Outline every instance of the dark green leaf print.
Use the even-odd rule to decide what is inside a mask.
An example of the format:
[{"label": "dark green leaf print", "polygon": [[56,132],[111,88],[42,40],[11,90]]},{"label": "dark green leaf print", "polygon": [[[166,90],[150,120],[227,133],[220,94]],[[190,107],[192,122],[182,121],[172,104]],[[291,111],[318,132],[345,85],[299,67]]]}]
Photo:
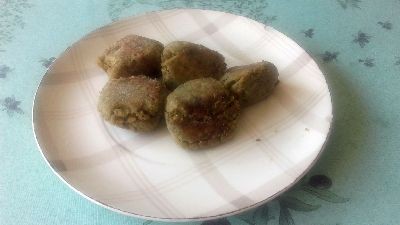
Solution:
[{"label": "dark green leaf print", "polygon": [[279,225],[295,225],[294,221],[289,210],[285,207],[282,205],[281,204],[280,210],[279,221]]},{"label": "dark green leaf print", "polygon": [[223,218],[221,219],[207,221],[203,221],[205,222],[201,223],[201,225],[228,225],[232,224],[225,218]]},{"label": "dark green leaf print", "polygon": [[355,8],[360,9],[359,3],[361,3],[361,0],[337,0],[337,1],[342,8],[345,9],[346,9],[350,7],[351,8]]},{"label": "dark green leaf print", "polygon": [[267,225],[269,221],[275,219],[275,217],[271,216],[269,212],[269,206],[265,204],[257,208],[250,213],[243,214],[237,217],[236,218],[244,222],[248,225]]},{"label": "dark green leaf print", "polygon": [[11,41],[14,37],[14,31],[19,28],[23,28],[25,24],[23,18],[23,14],[27,8],[33,7],[27,0],[7,0],[5,1],[0,1],[0,49],[5,44]]},{"label": "dark green leaf print", "polygon": [[369,67],[373,67],[375,66],[374,59],[370,58],[366,57],[368,58],[363,59],[359,59],[358,62],[363,64],[364,66]]},{"label": "dark green leaf print", "polygon": [[238,219],[244,222],[248,225],[256,225],[256,221],[251,220],[247,218],[237,217]]},{"label": "dark green leaf print", "polygon": [[11,72],[11,68],[5,65],[0,65],[0,78],[6,78],[9,72]]},{"label": "dark green leaf print", "polygon": [[267,1],[261,0],[238,1],[228,0],[205,1],[201,0],[134,0],[109,0],[107,9],[109,16],[113,21],[118,20],[123,11],[128,9],[136,4],[148,5],[154,7],[163,9],[186,8],[194,8],[214,10],[231,12],[232,13],[241,15],[246,16],[264,23],[269,23],[278,19],[276,15],[267,15],[265,12],[268,5]]},{"label": "dark green leaf print", "polygon": [[328,190],[322,189],[317,189],[310,186],[303,186],[302,189],[307,192],[325,201],[327,201],[333,203],[344,203],[348,201],[350,199],[341,197],[332,192]]},{"label": "dark green leaf print", "polygon": [[369,43],[371,38],[371,36],[370,36],[365,33],[361,31],[360,30],[356,36],[355,34],[353,41],[354,43],[358,43],[359,44],[361,48],[365,47],[365,45]]},{"label": "dark green leaf print", "polygon": [[305,37],[312,38],[313,38],[314,33],[314,29],[312,28],[310,28],[310,29],[302,31],[303,34],[304,32]]},{"label": "dark green leaf print", "polygon": [[10,96],[12,97],[7,97],[1,101],[1,106],[2,106],[1,110],[7,112],[9,116],[11,116],[15,113],[23,114],[23,111],[19,106],[21,102],[16,100],[14,96]]},{"label": "dark green leaf print", "polygon": [[282,196],[280,199],[280,201],[281,205],[287,208],[297,211],[307,212],[316,210],[321,207],[319,206],[321,205],[314,205],[308,204],[296,198],[287,196]]},{"label": "dark green leaf print", "polygon": [[325,175],[313,175],[308,181],[308,185],[310,185],[312,187],[319,189],[327,189],[331,187],[332,185],[332,180],[328,177]]},{"label": "dark green leaf print", "polygon": [[396,61],[395,61],[394,65],[399,66],[400,66],[400,57],[396,57]]},{"label": "dark green leaf print", "polygon": [[339,52],[335,52],[325,51],[326,52],[322,54],[322,58],[323,62],[328,63],[333,61],[337,61],[337,58],[339,54]]},{"label": "dark green leaf print", "polygon": [[107,7],[108,13],[110,18],[114,21],[118,20],[119,17],[123,10],[132,6],[135,2],[134,0],[110,0]]},{"label": "dark green leaf print", "polygon": [[257,209],[253,214],[252,218],[253,218],[254,223],[255,225],[257,221],[265,221],[264,224],[264,225],[268,224],[269,221],[273,219],[274,218],[270,216],[269,211],[268,205],[264,205],[257,208]]},{"label": "dark green leaf print", "polygon": [[275,15],[273,16],[265,16],[265,19],[260,18],[258,19],[262,22],[263,21],[268,23],[269,21],[269,23],[277,20],[277,16]]},{"label": "dark green leaf print", "polygon": [[38,61],[42,63],[42,66],[46,67],[44,68],[49,68],[50,66],[56,58],[55,57],[51,57],[47,59],[45,58],[44,58]]},{"label": "dark green leaf print", "polygon": [[393,26],[392,23],[388,22],[390,21],[383,22],[379,21],[381,22],[376,23],[382,26],[381,27],[387,30],[391,30]]}]

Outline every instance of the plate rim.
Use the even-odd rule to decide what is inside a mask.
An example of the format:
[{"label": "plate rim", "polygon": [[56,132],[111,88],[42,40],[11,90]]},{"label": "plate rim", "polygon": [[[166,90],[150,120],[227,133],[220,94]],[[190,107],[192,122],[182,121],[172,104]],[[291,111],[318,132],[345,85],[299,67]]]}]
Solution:
[{"label": "plate rim", "polygon": [[[273,27],[248,17],[223,11],[195,8],[173,8],[175,9],[157,10],[153,10],[140,13],[123,18],[98,27],[90,31],[75,41],[59,54],[56,58],[46,70],[35,90],[33,101],[31,114],[32,128],[37,148],[47,165],[56,176],[66,185],[81,196],[93,203],[104,208],[123,215],[146,220],[165,222],[189,222],[215,220],[239,214],[255,208],[275,199],[277,197],[288,190],[301,180],[314,166],[321,156],[325,149],[333,129],[334,116],[332,96],[331,90],[326,79],[326,76],[309,52],[301,46],[294,40],[282,32]],[[39,142],[35,125],[35,116],[38,105],[34,103],[38,100],[38,92],[42,85],[43,81],[52,69],[55,63],[58,59],[66,54],[76,45],[82,40],[86,39],[90,35],[101,29],[114,25],[118,23],[128,21],[135,18],[144,16],[148,14],[164,12],[172,12],[175,11],[199,11],[215,13],[222,13],[244,18],[270,28],[286,37],[303,50],[315,63],[318,69],[324,77],[328,92],[331,108],[329,126],[324,142],[315,158],[301,174],[289,184],[274,194],[260,201],[248,206],[228,212],[210,216],[188,217],[178,217],[174,218],[170,217],[159,217],[144,215],[119,209],[86,195],[76,188],[71,184],[67,182],[65,178],[53,168],[46,156]]]}]

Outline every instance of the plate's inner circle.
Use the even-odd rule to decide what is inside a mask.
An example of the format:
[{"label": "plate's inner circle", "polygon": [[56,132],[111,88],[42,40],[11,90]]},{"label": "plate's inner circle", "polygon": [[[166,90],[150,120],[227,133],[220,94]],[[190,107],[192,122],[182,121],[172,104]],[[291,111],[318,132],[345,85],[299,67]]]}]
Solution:
[{"label": "plate's inner circle", "polygon": [[[307,171],[319,155],[328,133],[332,116],[331,100],[324,76],[310,56],[292,40],[272,28],[246,18],[220,12],[200,10],[171,10],[151,13],[117,22],[92,32],[76,43],[58,58],[42,80],[35,99],[34,110],[34,130],[43,155],[57,174],[76,191],[99,204],[124,213],[153,219],[182,220],[208,219],[233,214],[266,201],[287,188]],[[117,128],[103,121],[98,114],[96,105],[100,90],[108,80],[107,76],[96,64],[96,58],[112,43],[128,34],[136,34],[155,39],[165,44],[174,40],[183,40],[201,44],[218,51],[225,56],[228,66],[241,65],[265,60],[273,62],[280,72],[280,82],[273,95],[266,100],[243,110],[234,137],[227,142],[214,148],[200,151],[185,150],[175,144],[164,125],[151,134],[140,134]]]}]

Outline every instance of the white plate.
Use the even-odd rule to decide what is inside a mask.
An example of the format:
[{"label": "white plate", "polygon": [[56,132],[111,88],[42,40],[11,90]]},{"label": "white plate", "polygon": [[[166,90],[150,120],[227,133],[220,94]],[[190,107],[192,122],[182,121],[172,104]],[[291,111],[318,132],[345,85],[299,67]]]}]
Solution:
[{"label": "white plate", "polygon": [[[109,209],[129,215],[155,220],[180,221],[213,219],[238,213],[266,202],[291,186],[304,175],[317,159],[327,138],[332,118],[332,108],[330,95],[324,76],[310,56],[293,41],[273,28],[244,17],[221,12],[189,9],[181,9],[148,13],[116,22],[96,30],[75,43],[55,61],[42,80],[36,94],[33,112],[34,131],[43,156],[57,175],[70,187],[86,198]],[[167,43],[174,40],[184,40],[202,44],[223,54],[229,67],[265,60],[271,61],[278,67],[281,81],[273,95],[267,100],[243,110],[236,133],[231,140],[214,148],[198,151],[184,150],[175,143],[164,126],[151,134],[140,134],[117,128],[104,122],[95,108],[99,94],[108,77],[96,64],[96,59],[106,47],[128,34],[137,34]]]}]

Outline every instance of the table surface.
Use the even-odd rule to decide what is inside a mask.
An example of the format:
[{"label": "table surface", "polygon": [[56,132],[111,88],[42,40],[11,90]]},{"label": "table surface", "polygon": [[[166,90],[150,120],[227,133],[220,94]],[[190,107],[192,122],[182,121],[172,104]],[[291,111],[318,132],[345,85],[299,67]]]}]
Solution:
[{"label": "table surface", "polygon": [[256,0],[244,1],[222,0],[210,1],[190,0],[89,0],[85,1],[73,0],[68,1],[40,0],[0,0],[0,159],[0,224],[166,224],[162,222],[152,222],[121,215],[91,203],[71,190],[51,172],[38,151],[31,127],[31,108],[36,89],[46,69],[62,51],[85,34],[96,28],[124,17],[155,10],[175,8],[200,8],[224,11],[246,16],[272,26],[295,40],[314,57],[325,74],[332,93],[334,109],[333,130],[322,157],[301,183],[280,197],[261,207],[243,214],[215,221],[186,223],[189,224],[210,224],[256,225],[260,224],[299,225],[373,224],[386,225],[397,224],[400,219],[400,197],[398,193],[400,185],[400,139],[398,133],[400,122],[398,113],[400,109],[400,0]]}]

